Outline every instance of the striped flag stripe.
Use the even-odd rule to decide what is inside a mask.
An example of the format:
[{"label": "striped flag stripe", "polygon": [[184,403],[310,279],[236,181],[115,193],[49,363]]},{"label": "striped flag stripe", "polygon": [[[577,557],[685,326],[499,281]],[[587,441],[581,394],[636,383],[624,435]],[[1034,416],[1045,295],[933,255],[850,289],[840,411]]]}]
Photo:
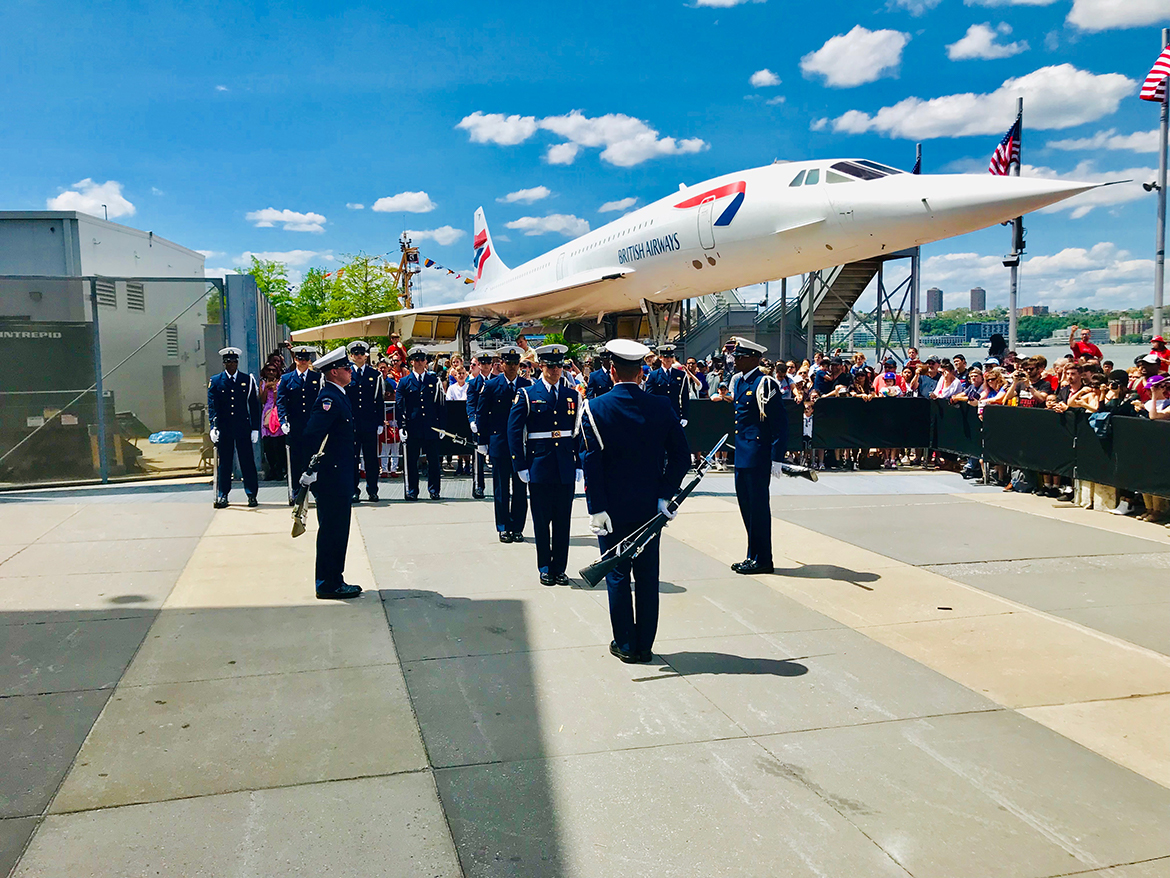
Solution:
[{"label": "striped flag stripe", "polygon": [[1170,46],[1167,46],[1160,55],[1147,77],[1140,92],[1140,98],[1144,100],[1161,102],[1165,99],[1166,89],[1166,80],[1170,73]]},{"label": "striped flag stripe", "polygon": [[1008,175],[1011,164],[1020,162],[1020,121],[1019,117],[1005,135],[996,149],[991,159],[988,170],[993,175]]}]

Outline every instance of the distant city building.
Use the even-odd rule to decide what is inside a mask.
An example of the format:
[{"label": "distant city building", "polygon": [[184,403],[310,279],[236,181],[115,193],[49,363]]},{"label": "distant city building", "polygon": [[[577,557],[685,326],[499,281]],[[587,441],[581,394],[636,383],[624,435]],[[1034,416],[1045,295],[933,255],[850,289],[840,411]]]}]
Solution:
[{"label": "distant city building", "polygon": [[1115,342],[1124,336],[1145,334],[1152,330],[1152,320],[1121,318],[1108,321],[1108,328],[1109,340]]},{"label": "distant city building", "polygon": [[[909,324],[904,322],[897,323],[892,326],[884,318],[881,331],[883,338],[889,344],[897,346],[905,346],[909,341]],[[872,332],[858,325],[854,332],[852,349],[875,348],[875,339]],[[830,335],[829,348],[842,347],[849,347],[849,331],[848,322],[845,322]]]},{"label": "distant city building", "polygon": [[1009,331],[1008,321],[994,321],[986,322],[968,321],[957,327],[957,332],[966,341],[983,341],[989,339],[992,335],[997,333],[1006,336]]},{"label": "distant city building", "polygon": [[936,348],[945,347],[957,347],[966,346],[967,342],[964,336],[956,335],[940,335],[938,336],[926,336],[922,338],[921,343],[924,347],[932,347]]},{"label": "distant city building", "polygon": [[935,286],[927,290],[926,309],[926,313],[938,313],[944,310],[943,305],[943,291]]},{"label": "distant city building", "polygon": [[980,287],[975,287],[970,290],[970,310],[973,312],[981,312],[986,310],[986,290]]},{"label": "distant city building", "polygon": [[1018,316],[1022,317],[1033,316],[1047,316],[1049,313],[1049,306],[1035,305],[1033,306],[1028,306],[1018,309]]}]

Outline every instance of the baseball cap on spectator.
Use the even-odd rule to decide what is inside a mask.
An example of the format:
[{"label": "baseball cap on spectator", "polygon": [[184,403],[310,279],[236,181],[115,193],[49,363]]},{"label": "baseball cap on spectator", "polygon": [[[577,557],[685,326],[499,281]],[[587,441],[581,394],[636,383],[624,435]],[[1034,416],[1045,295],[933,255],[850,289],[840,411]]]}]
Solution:
[{"label": "baseball cap on spectator", "polygon": [[1156,355],[1152,354],[1148,354],[1143,357],[1139,361],[1153,365],[1160,365],[1161,360]]},{"label": "baseball cap on spectator", "polygon": [[829,360],[830,365],[838,366],[840,365],[844,365],[844,361],[841,357],[837,356],[832,356]]},{"label": "baseball cap on spectator", "polygon": [[1108,383],[1115,384],[1128,385],[1129,381],[1129,375],[1125,370],[1115,369],[1108,376]]},{"label": "baseball cap on spectator", "polygon": [[983,366],[1000,366],[1000,359],[993,357],[987,357],[983,362]]},{"label": "baseball cap on spectator", "polygon": [[886,357],[883,362],[883,366],[891,368],[896,367],[896,360],[892,357]]},{"label": "baseball cap on spectator", "polygon": [[927,365],[932,364],[940,364],[938,358],[931,356],[924,361]]},{"label": "baseball cap on spectator", "polygon": [[1147,389],[1151,389],[1156,386],[1162,385],[1170,381],[1170,377],[1163,375],[1159,375],[1150,379],[1147,383]]}]

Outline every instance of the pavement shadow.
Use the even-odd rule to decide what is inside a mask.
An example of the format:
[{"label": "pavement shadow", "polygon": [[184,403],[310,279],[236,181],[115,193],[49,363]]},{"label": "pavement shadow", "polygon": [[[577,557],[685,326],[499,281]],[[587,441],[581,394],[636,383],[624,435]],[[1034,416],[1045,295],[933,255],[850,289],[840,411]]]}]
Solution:
[{"label": "pavement shadow", "polygon": [[866,583],[879,581],[882,577],[876,573],[864,571],[855,571],[851,569],[829,564],[816,564],[812,565],[804,565],[794,568],[775,568],[772,574],[791,578],[814,579],[829,579],[837,581],[847,582],[865,590],[874,591]]},{"label": "pavement shadow", "polygon": [[809,672],[809,667],[798,660],[809,656],[787,659],[753,658],[715,652],[688,652],[658,655],[667,664],[659,668],[659,672],[674,672],[646,679],[665,679],[671,676],[720,675],[765,675],[787,677],[803,676]]}]

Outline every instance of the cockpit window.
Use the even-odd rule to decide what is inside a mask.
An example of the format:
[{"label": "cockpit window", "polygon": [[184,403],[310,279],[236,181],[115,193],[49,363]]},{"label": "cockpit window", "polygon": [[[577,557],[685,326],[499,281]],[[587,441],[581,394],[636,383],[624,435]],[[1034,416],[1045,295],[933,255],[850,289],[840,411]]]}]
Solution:
[{"label": "cockpit window", "polygon": [[831,166],[832,169],[860,180],[868,180],[877,179],[888,175],[883,172],[853,162],[838,162]]},{"label": "cockpit window", "polygon": [[804,179],[806,171],[801,170],[797,175],[790,184],[790,187],[797,187],[801,185]]},{"label": "cockpit window", "polygon": [[855,182],[855,178],[849,177],[836,173],[832,170],[828,170],[826,173],[826,182],[831,184],[836,183]]},{"label": "cockpit window", "polygon": [[867,160],[858,160],[857,164],[881,171],[891,175],[905,173],[897,168]]},{"label": "cockpit window", "polygon": [[819,181],[819,176],[820,172],[819,169],[814,168],[809,170],[805,181],[805,185],[816,185]]}]

